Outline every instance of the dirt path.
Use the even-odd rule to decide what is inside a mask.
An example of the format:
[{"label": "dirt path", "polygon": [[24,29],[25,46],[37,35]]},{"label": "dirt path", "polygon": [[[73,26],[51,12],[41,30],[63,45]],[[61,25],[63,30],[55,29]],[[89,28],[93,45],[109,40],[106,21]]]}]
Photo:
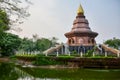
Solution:
[{"label": "dirt path", "polygon": [[0,58],[0,62],[9,62],[10,61],[9,57],[3,57],[5,58]]}]

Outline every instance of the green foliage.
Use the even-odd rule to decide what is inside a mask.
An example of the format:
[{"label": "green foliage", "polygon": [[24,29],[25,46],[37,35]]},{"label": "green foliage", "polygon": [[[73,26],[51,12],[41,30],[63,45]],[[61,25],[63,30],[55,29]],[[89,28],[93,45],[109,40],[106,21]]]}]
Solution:
[{"label": "green foliage", "polygon": [[0,54],[2,54],[2,56],[9,56],[14,54],[15,52],[16,51],[17,51],[20,45],[21,41],[21,39],[16,35],[9,33],[3,33],[0,39],[0,50],[1,50]]},{"label": "green foliage", "polygon": [[[0,10],[2,10],[8,14],[6,15],[9,15],[10,24],[9,25],[13,24],[14,23],[19,23],[20,24],[24,21],[21,21],[22,19],[28,17],[30,15],[27,11],[28,7],[27,3],[25,6],[21,5],[23,6],[19,6],[24,3],[24,5],[27,1],[28,5],[30,3],[29,0],[0,0]],[[14,15],[14,19],[13,17]]]},{"label": "green foliage", "polygon": [[94,51],[93,48],[92,50],[88,50],[85,56],[87,57],[91,57]]},{"label": "green foliage", "polygon": [[52,65],[63,64],[60,62],[55,60],[51,57],[42,55],[38,55],[37,57],[36,55],[36,61],[33,62],[34,65]]},{"label": "green foliage", "polygon": [[[14,64],[6,63],[0,63],[0,80],[17,80],[19,77],[18,71],[17,73],[14,67],[16,66]],[[14,77],[13,78],[13,76],[14,76]]]},{"label": "green foliage", "polygon": [[87,54],[86,52],[85,57],[91,57],[93,55],[93,51],[94,53],[97,47],[95,46],[94,45],[93,49],[87,51]]},{"label": "green foliage", "polygon": [[24,38],[23,40],[22,38],[22,42],[19,49],[25,51],[26,52],[37,51],[41,51],[41,52],[51,47],[52,42],[48,39],[46,38],[37,39],[36,41],[33,41],[33,39]]},{"label": "green foliage", "polygon": [[3,31],[9,30],[10,26],[9,28],[9,19],[7,13],[6,15],[6,11],[5,13],[4,11],[0,9],[0,32]]},{"label": "green foliage", "polygon": [[21,50],[28,52],[29,51],[30,52],[35,50],[35,41],[34,43],[32,39],[24,38],[24,40],[23,38],[19,49],[23,49]]},{"label": "green foliage", "polygon": [[107,40],[103,43],[106,44],[110,47],[112,47],[116,49],[120,49],[120,39],[112,38],[114,39],[111,39]]},{"label": "green foliage", "polygon": [[52,43],[49,39],[43,38],[42,39],[38,39],[36,42],[36,49],[40,51],[43,51],[51,47]]},{"label": "green foliage", "polygon": [[12,62],[16,63],[17,61],[17,57],[14,55],[13,55],[9,57],[11,62]]},{"label": "green foliage", "polygon": [[56,45],[57,43],[58,38],[54,37],[53,36],[51,40],[52,44],[52,47]]},{"label": "green foliage", "polygon": [[58,56],[58,58],[63,59],[72,59],[76,57],[72,56]]},{"label": "green foliage", "polygon": [[77,54],[77,51],[72,51],[72,54]]},{"label": "green foliage", "polygon": [[17,56],[14,55],[10,56],[10,59],[16,59],[16,57]]},{"label": "green foliage", "polygon": [[27,57],[25,58],[30,57],[36,57],[38,55],[32,54],[26,54],[28,53],[24,54],[19,53],[14,56],[20,57],[22,56],[23,57]]},{"label": "green foliage", "polygon": [[[17,49],[18,51],[18,48],[21,42],[21,39],[16,35],[4,32],[10,29],[12,24],[15,23],[20,22],[22,21],[18,21],[22,19],[20,18],[24,18],[29,16],[29,14],[27,13],[25,8],[21,8],[20,6],[17,6],[23,2],[19,0],[0,0],[0,54],[2,54],[2,56],[8,56],[14,54]],[[14,15],[14,19],[13,17]]]}]

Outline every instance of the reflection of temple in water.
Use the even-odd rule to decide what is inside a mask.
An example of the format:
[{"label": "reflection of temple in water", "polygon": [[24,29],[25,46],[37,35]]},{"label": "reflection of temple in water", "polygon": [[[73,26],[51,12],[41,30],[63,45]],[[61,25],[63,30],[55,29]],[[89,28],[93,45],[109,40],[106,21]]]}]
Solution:
[{"label": "reflection of temple in water", "polygon": [[78,9],[76,18],[73,23],[73,26],[70,32],[65,33],[65,36],[68,38],[67,43],[67,44],[69,47],[70,52],[73,51],[75,51],[79,53],[79,52],[83,52],[84,53],[93,48],[94,46],[95,45],[96,45],[95,37],[99,34],[95,32],[94,32],[90,29],[88,20],[86,19],[84,15],[84,11],[81,5],[80,5]]}]

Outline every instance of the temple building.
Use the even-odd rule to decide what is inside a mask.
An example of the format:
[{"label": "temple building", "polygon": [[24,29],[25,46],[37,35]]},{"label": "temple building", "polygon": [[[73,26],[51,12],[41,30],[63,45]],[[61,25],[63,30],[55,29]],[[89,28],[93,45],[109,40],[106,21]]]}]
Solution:
[{"label": "temple building", "polygon": [[104,44],[96,44],[95,37],[97,37],[98,33],[97,32],[93,32],[89,26],[89,23],[87,19],[85,18],[84,11],[81,5],[80,5],[77,11],[77,15],[75,21],[74,19],[73,25],[71,31],[64,34],[65,35],[67,39],[67,43],[63,44],[65,43],[56,45],[55,46],[48,49],[43,52],[46,56],[50,54],[56,54],[57,57],[60,54],[66,54],[71,55],[69,54],[75,53],[80,54],[81,58],[82,57],[84,52],[84,54],[87,53],[90,49],[91,51],[94,47],[95,45],[96,47],[94,52],[92,52],[93,57],[94,56],[97,54],[98,55],[105,55],[106,58],[108,56],[106,55],[111,55],[115,56],[117,54],[118,57],[120,57],[120,51],[116,49],[110,47]]},{"label": "temple building", "polygon": [[69,45],[69,50],[70,52],[75,51],[79,53],[81,52],[86,53],[87,51],[92,49],[96,44],[95,37],[99,34],[97,32],[93,32],[89,26],[89,23],[87,19],[85,18],[84,11],[81,5],[80,5],[77,11],[77,14],[76,18],[73,23],[73,27],[72,27],[71,31],[64,34],[67,38],[68,39],[67,42],[68,47]]}]

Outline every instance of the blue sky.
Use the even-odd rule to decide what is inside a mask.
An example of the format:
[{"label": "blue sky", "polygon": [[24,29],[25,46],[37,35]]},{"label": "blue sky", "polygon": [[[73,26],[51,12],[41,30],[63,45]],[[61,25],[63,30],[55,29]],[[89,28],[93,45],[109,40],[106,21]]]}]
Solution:
[{"label": "blue sky", "polygon": [[91,27],[92,31],[98,32],[100,34],[96,37],[96,41],[97,43],[101,43],[105,40],[113,38],[113,37],[120,38],[120,0],[32,0],[33,4],[33,5],[30,6],[29,11],[31,15],[24,23],[18,26],[19,27],[23,30],[22,31],[16,34],[20,35],[22,37],[27,37],[31,38],[33,34],[38,34],[40,38],[43,37],[49,38],[52,37],[57,37],[59,40],[59,42],[64,42],[65,44],[67,40],[65,36],[64,37],[64,33],[68,32],[71,30],[73,22],[77,14],[76,12],[78,8],[78,7],[80,3],[83,7],[85,14],[87,20],[88,18],[90,29]]}]

